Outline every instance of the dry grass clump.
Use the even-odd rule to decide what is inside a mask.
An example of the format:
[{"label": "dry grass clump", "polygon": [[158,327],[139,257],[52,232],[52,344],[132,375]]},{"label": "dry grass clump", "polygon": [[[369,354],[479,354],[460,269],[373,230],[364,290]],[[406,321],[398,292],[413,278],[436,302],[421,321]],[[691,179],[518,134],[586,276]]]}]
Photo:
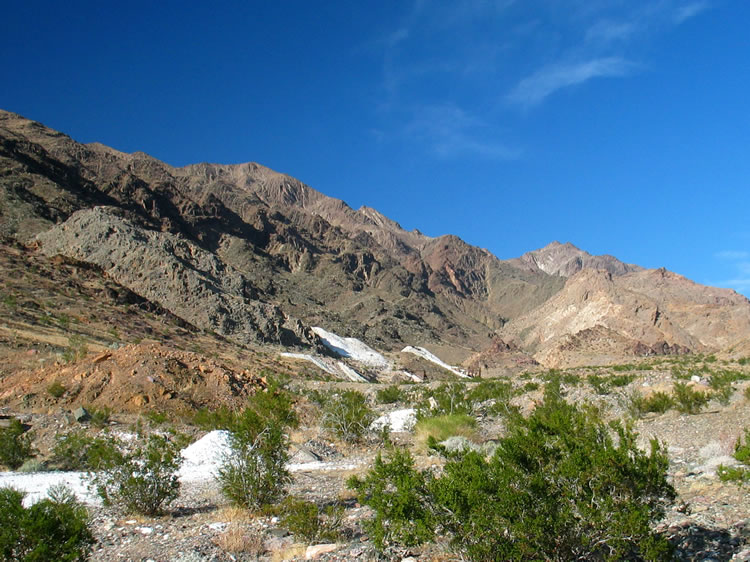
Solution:
[{"label": "dry grass clump", "polygon": [[213,542],[222,550],[229,553],[242,553],[257,557],[265,552],[263,532],[245,525],[233,522],[229,526],[226,531],[217,536]]}]

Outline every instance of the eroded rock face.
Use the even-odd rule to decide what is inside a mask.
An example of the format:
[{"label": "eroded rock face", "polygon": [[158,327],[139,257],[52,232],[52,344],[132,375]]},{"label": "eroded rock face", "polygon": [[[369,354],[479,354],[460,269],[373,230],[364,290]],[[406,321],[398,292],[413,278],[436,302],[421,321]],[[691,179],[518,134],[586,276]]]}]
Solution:
[{"label": "eroded rock face", "polygon": [[46,255],[60,255],[97,265],[117,282],[199,328],[215,332],[241,343],[277,343],[287,346],[315,344],[317,337],[297,320],[286,316],[278,307],[256,300],[258,292],[246,278],[212,254],[192,243],[172,234],[145,230],[116,215],[114,209],[102,207],[75,212],[66,222],[36,236]]}]

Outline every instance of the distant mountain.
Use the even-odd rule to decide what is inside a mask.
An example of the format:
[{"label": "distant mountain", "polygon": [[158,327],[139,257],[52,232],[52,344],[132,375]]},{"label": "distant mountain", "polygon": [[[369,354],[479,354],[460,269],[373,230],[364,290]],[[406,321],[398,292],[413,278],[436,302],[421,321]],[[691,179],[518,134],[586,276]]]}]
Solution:
[{"label": "distant mountain", "polygon": [[354,210],[341,200],[330,198],[295,179],[254,163],[234,165],[196,164],[176,169],[143,153],[126,154],[97,143],[85,145],[16,114],[0,111],[0,235],[40,246],[40,251],[94,264],[121,285],[198,328],[219,334],[241,345],[319,346],[311,327],[319,325],[342,335],[358,337],[379,348],[395,350],[406,344],[450,346],[468,356],[483,349],[496,355],[512,349],[514,364],[566,364],[590,348],[604,361],[628,355],[714,350],[749,337],[750,302],[733,292],[698,286],[667,272],[652,272],[607,256],[593,256],[569,244],[555,243],[506,262],[451,235],[432,237],[406,230],[371,207]]},{"label": "distant mountain", "polygon": [[561,244],[555,241],[542,248],[524,254],[519,258],[508,260],[515,265],[527,268],[532,271],[541,271],[551,275],[569,277],[584,269],[599,269],[604,270],[614,275],[622,275],[626,273],[643,270],[640,266],[625,263],[610,255],[604,255],[594,256],[568,243]]}]

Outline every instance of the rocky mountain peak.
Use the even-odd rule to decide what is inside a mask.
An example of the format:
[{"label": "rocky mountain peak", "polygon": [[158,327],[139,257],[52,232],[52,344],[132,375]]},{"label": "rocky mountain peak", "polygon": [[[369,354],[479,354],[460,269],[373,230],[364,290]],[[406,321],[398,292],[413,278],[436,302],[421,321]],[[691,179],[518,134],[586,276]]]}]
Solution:
[{"label": "rocky mountain peak", "polygon": [[550,275],[569,277],[584,269],[600,269],[608,271],[615,275],[622,275],[629,272],[641,270],[640,266],[625,263],[610,255],[592,255],[580,249],[569,242],[562,243],[554,241],[543,248],[526,253],[510,262],[533,271],[534,270],[542,271]]}]

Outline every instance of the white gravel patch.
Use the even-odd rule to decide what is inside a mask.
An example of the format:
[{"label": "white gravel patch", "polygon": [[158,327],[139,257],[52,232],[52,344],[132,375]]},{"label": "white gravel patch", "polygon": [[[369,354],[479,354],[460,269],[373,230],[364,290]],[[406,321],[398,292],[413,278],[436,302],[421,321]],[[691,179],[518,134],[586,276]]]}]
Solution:
[{"label": "white gravel patch", "polygon": [[[183,461],[177,476],[183,484],[190,484],[210,482],[215,478],[218,470],[231,450],[229,444],[229,432],[222,430],[216,430],[210,432],[181,451]],[[86,472],[42,472],[32,473],[0,472],[0,487],[10,486],[27,494],[24,500],[24,505],[28,506],[46,497],[49,488],[56,485],[65,484],[70,487],[80,501],[90,505],[101,505],[101,500],[87,487]],[[350,470],[359,466],[350,461],[324,462],[318,461],[303,463],[289,463],[286,467],[292,472]]]},{"label": "white gravel patch", "polygon": [[373,368],[383,370],[389,370],[391,367],[391,363],[386,357],[356,338],[346,338],[339,336],[320,327],[313,327],[312,329],[321,339],[324,345],[341,356],[355,360]]},{"label": "white gravel patch", "polygon": [[436,356],[424,348],[415,346],[407,346],[401,350],[406,353],[411,353],[436,364],[445,369],[463,378],[472,378],[460,369],[452,366],[446,363]]},{"label": "white gravel patch", "polygon": [[389,427],[390,431],[399,432],[411,431],[416,423],[416,410],[412,408],[394,411],[379,417],[369,426],[374,430],[381,430],[385,425]]}]

